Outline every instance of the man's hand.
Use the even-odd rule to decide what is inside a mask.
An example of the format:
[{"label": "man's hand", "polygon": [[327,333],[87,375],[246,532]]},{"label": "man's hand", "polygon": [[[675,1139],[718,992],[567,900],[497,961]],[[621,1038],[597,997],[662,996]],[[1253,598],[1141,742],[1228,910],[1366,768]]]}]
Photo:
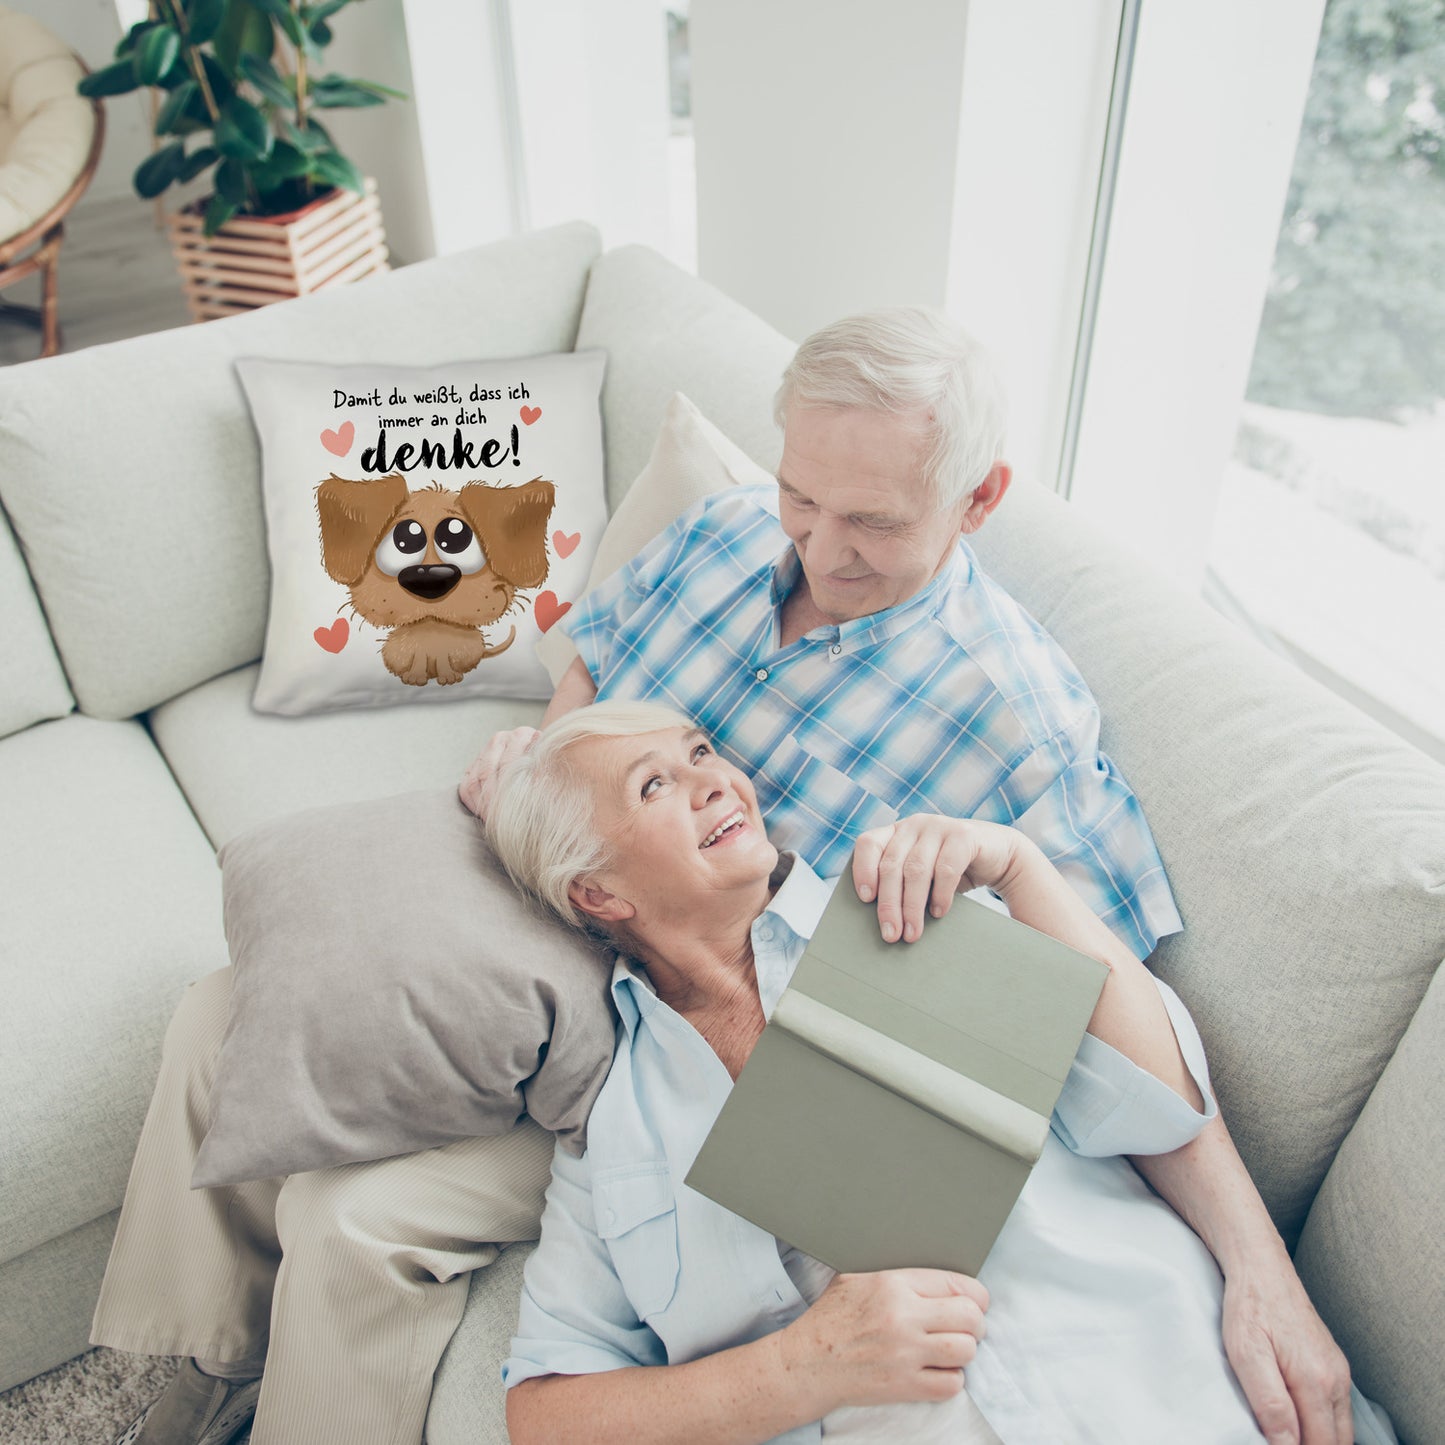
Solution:
[{"label": "man's hand", "polygon": [[976,887],[1003,887],[1017,864],[1021,850],[1033,846],[1016,830],[992,823],[920,813],[862,834],[854,848],[853,879],[859,898],[867,903],[876,898],[881,933],[885,941],[915,941],[921,934],[926,912],[937,918],[947,913],[957,892]]},{"label": "man's hand", "polygon": [[525,752],[539,735],[537,728],[525,726],[498,733],[491,738],[468,769],[459,786],[459,796],[468,809],[484,822],[491,803],[496,773],[502,765]]},{"label": "man's hand", "polygon": [[1226,1279],[1223,1330],[1226,1352],[1269,1445],[1353,1445],[1349,1365],[1316,1311],[1288,1261],[1283,1267],[1243,1271],[1242,1278]]}]

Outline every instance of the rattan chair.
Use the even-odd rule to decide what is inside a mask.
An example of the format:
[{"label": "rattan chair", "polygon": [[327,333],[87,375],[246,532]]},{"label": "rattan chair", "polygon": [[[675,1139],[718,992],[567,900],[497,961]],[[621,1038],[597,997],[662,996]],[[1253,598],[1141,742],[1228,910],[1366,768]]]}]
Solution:
[{"label": "rattan chair", "polygon": [[59,251],[64,237],[63,220],[90,183],[97,167],[104,133],[103,107],[78,95],[75,88],[86,69],[59,39],[32,17],[0,6],[0,291],[38,272],[42,277],[39,307],[0,303],[0,316],[19,317],[38,324],[42,333],[42,357],[56,354],[60,344],[57,292]]}]

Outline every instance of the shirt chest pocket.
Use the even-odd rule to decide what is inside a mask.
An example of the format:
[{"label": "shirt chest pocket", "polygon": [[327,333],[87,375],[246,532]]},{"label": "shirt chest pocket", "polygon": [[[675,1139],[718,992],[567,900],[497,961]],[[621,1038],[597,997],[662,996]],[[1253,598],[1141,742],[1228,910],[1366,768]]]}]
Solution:
[{"label": "shirt chest pocket", "polygon": [[676,1200],[666,1162],[610,1170],[594,1178],[593,1192],[598,1236],[605,1242],[624,1290],[640,1318],[646,1320],[668,1308],[676,1293],[679,1274],[679,1256]]},{"label": "shirt chest pocket", "polygon": [[802,854],[822,877],[840,872],[859,833],[896,821],[897,810],[803,746],[795,733],[781,740],[759,772],[773,787],[767,802],[769,837],[779,848],[791,848]]}]

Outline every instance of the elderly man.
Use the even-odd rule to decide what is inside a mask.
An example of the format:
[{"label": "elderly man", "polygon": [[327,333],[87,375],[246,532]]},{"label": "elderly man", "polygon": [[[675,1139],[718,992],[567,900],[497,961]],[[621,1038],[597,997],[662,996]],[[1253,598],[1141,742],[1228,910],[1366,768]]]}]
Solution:
[{"label": "elderly man", "polygon": [[[928,313],[907,311],[841,322],[805,342],[786,374],[777,407],[786,435],[778,489],[739,489],[690,512],[573,611],[571,632],[581,654],[557,688],[547,719],[604,696],[657,698],[698,719],[729,757],[753,774],[772,836],[820,873],[839,873],[856,836],[900,815],[927,812],[1012,823],[1030,836],[1138,958],[1181,925],[1138,802],[1097,744],[1098,712],[1083,681],[1044,631],[978,569],[965,542],[1007,493],[998,390],[976,346]],[[191,1356],[177,1383],[126,1441],[223,1442],[254,1407],[253,1445],[420,1441],[432,1374],[465,1304],[468,1272],[491,1261],[497,1242],[536,1237],[552,1142],[536,1125],[370,1165],[348,1166],[232,1191],[187,1191],[207,1085],[226,1019],[225,1000],[204,984],[192,989],[173,1024],[96,1317],[93,1340],[120,1348]],[[1204,1238],[1225,1271],[1224,1336],[1230,1359],[1269,1439],[1336,1445],[1349,1440],[1348,1369],[1309,1302],[1221,1121],[1185,1148],[1140,1163],[1141,1172]],[[493,766],[532,737],[529,728],[492,740],[463,783],[463,797],[483,814]],[[913,934],[890,886],[879,919],[895,938]]]}]

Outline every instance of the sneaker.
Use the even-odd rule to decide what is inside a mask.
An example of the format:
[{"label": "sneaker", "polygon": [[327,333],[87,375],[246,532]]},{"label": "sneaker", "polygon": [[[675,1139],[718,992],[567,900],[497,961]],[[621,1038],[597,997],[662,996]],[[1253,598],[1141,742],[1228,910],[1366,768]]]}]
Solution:
[{"label": "sneaker", "polygon": [[191,1359],[186,1359],[168,1388],[139,1414],[117,1438],[114,1445],[227,1445],[246,1427],[256,1411],[261,1384],[260,1379],[238,1384],[203,1374]]}]

